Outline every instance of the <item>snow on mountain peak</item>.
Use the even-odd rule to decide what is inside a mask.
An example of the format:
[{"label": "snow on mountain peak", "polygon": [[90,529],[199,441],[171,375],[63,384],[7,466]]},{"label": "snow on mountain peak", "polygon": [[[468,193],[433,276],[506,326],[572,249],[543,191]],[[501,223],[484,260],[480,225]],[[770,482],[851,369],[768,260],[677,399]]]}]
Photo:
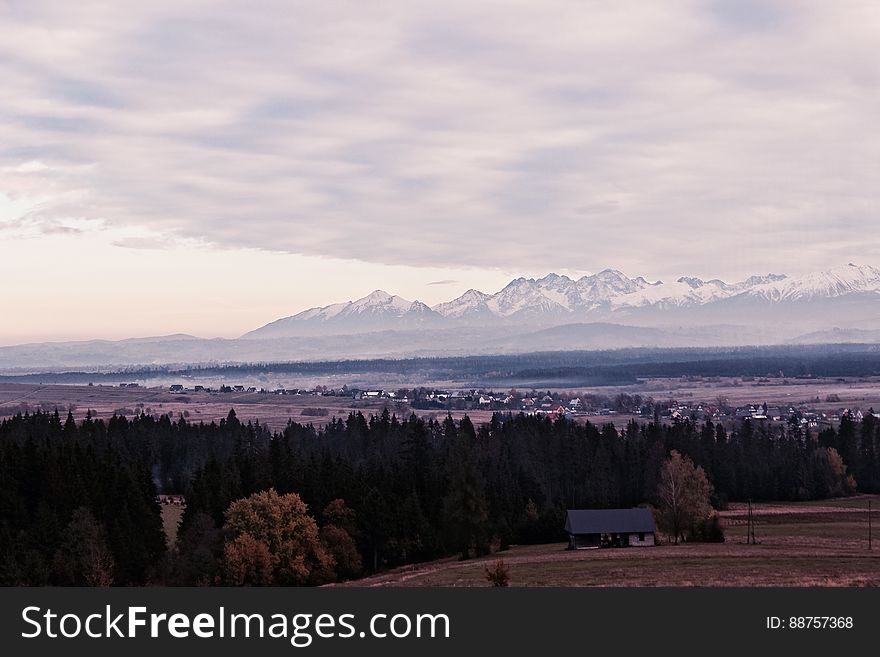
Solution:
[{"label": "snow on mountain peak", "polygon": [[629,279],[620,271],[615,269],[607,268],[594,275],[597,278],[603,280],[616,280]]},{"label": "snow on mountain peak", "polygon": [[391,295],[382,290],[376,290],[368,295],[351,303],[351,310],[355,312],[370,312],[378,310],[405,312],[411,307],[412,302],[395,295]]},{"label": "snow on mountain peak", "polygon": [[832,298],[850,294],[868,292],[880,292],[880,269],[866,265],[860,266],[851,263],[845,266],[833,268],[825,271],[811,273],[798,277],[780,278],[752,287],[746,293],[771,301],[793,301],[817,298]]},{"label": "snow on mountain peak", "polygon": [[573,280],[567,276],[551,273],[539,279],[520,277],[512,280],[494,295],[470,289],[455,299],[430,307],[419,301],[410,301],[378,289],[361,299],[310,309],[291,317],[276,321],[252,333],[269,335],[296,334],[295,326],[321,328],[325,323],[349,330],[373,330],[380,328],[453,325],[457,324],[488,325],[496,321],[552,324],[561,322],[606,320],[622,311],[624,315],[635,310],[652,312],[705,306],[728,299],[743,303],[755,301],[762,303],[793,302],[826,299],[858,294],[876,294],[880,300],[880,269],[871,266],[851,264],[797,277],[774,274],[751,276],[735,284],[729,284],[717,278],[706,281],[698,277],[682,276],[672,283],[650,282],[642,277],[630,278],[618,270],[608,269]]},{"label": "snow on mountain peak", "polygon": [[377,305],[386,303],[392,299],[392,295],[382,290],[378,289],[352,303],[356,305]]},{"label": "snow on mountain peak", "polygon": [[459,297],[451,301],[438,304],[433,307],[433,310],[444,316],[451,318],[460,318],[472,315],[481,315],[489,312],[485,302],[492,296],[474,289],[469,289]]},{"label": "snow on mountain peak", "polygon": [[692,288],[698,288],[704,286],[705,282],[699,278],[695,277],[683,277],[678,278],[677,282],[685,284]]},{"label": "snow on mountain peak", "polygon": [[644,277],[640,276],[632,280],[639,288],[644,287],[657,285],[662,283],[662,281],[656,281],[652,283],[647,281]]},{"label": "snow on mountain peak", "polygon": [[566,299],[569,284],[574,283],[566,277],[545,278],[537,281],[520,277],[511,282],[499,292],[486,301],[486,306],[492,313],[501,317],[509,317],[520,313],[535,314],[548,312],[553,313],[568,310]]},{"label": "snow on mountain peak", "polygon": [[550,284],[558,282],[565,281],[571,282],[571,279],[564,275],[559,275],[555,273],[550,273],[542,278],[537,280],[538,283]]},{"label": "snow on mountain peak", "polygon": [[650,286],[644,278],[633,279],[627,278],[620,270],[606,269],[591,276],[585,276],[577,281],[577,286],[582,297],[588,306],[595,307],[609,303],[615,298],[635,292]]}]

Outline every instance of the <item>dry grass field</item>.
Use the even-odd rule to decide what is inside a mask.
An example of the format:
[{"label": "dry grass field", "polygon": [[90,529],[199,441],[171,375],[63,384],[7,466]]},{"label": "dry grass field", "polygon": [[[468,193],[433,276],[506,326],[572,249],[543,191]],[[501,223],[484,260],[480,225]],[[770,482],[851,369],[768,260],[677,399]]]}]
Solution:
[{"label": "dry grass field", "polygon": [[454,558],[400,568],[349,584],[356,586],[488,586],[484,568],[501,557],[510,568],[510,586],[684,587],[695,586],[880,586],[880,541],[875,540],[872,552],[867,549],[867,501],[871,498],[875,510],[874,527],[876,534],[880,523],[880,496],[861,496],[854,498],[797,504],[753,504],[757,545],[746,544],[746,508],[738,504],[721,514],[727,542],[719,544],[665,544],[650,548],[638,548],[567,551],[564,544],[516,546],[500,554],[462,562]]},{"label": "dry grass field", "polygon": [[166,535],[168,547],[172,547],[176,545],[179,526],[181,520],[185,509],[184,505],[161,504],[161,511],[164,531]]},{"label": "dry grass field", "polygon": [[[188,392],[181,394],[170,393],[164,388],[139,388],[133,389],[105,386],[0,384],[0,420],[18,412],[43,410],[51,412],[57,408],[64,416],[70,410],[77,420],[82,420],[90,409],[94,417],[109,419],[114,413],[131,417],[137,412],[158,415],[169,413],[175,418],[183,414],[190,423],[218,421],[227,416],[230,408],[234,408],[240,421],[256,420],[273,429],[283,429],[289,419],[304,424],[324,425],[335,416],[344,418],[351,412],[380,413],[387,403],[390,410],[398,415],[408,415],[413,410],[407,406],[378,401],[358,401],[345,397],[327,397],[284,395],[261,393]],[[487,422],[491,416],[489,411],[472,410],[467,413],[475,423]],[[420,416],[442,418],[446,415],[445,411],[419,411]],[[328,415],[310,415],[309,409],[326,409]],[[465,413],[452,411],[453,418],[460,418]]]}]

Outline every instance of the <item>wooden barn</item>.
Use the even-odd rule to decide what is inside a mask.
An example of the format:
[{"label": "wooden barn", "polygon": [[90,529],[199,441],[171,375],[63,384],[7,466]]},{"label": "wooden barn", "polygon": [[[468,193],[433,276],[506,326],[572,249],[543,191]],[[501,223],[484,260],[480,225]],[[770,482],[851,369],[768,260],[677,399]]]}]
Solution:
[{"label": "wooden barn", "polygon": [[608,547],[653,546],[655,542],[655,524],[651,510],[646,508],[634,508],[632,509],[606,509],[568,510],[565,529],[569,536],[569,549],[582,549]]}]

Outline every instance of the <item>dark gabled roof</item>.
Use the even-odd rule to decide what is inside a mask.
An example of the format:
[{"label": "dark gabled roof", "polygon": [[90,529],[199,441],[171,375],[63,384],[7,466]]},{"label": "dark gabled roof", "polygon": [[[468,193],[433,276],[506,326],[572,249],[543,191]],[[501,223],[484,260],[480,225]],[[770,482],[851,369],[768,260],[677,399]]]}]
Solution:
[{"label": "dark gabled roof", "polygon": [[642,533],[656,532],[653,516],[649,508],[634,508],[632,509],[608,509],[568,510],[565,529],[570,534],[627,533],[631,532]]}]

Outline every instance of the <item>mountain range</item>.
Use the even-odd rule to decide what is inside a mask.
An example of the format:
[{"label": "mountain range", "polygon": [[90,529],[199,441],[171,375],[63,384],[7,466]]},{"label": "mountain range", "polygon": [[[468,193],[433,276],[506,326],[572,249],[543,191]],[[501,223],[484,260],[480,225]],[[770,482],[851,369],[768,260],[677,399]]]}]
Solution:
[{"label": "mountain range", "polygon": [[642,347],[683,347],[880,342],[880,268],[851,264],[793,278],[782,274],[755,275],[735,283],[684,276],[671,282],[651,281],[610,269],[576,279],[551,273],[541,278],[517,278],[493,294],[471,289],[455,299],[431,306],[378,290],[360,299],[314,308],[274,321],[235,339],[206,339],[182,335],[112,341],[102,340],[29,344],[0,347],[0,372],[61,371],[71,368],[122,368],[133,365],[187,364],[516,353]]},{"label": "mountain range", "polygon": [[612,268],[576,279],[552,273],[540,278],[517,278],[493,295],[471,289],[455,299],[430,307],[419,301],[412,301],[378,290],[358,300],[312,308],[268,324],[244,335],[245,340],[332,334],[342,335],[380,330],[434,329],[467,326],[505,327],[518,326],[542,327],[585,322],[632,322],[642,326],[665,326],[687,320],[688,324],[718,323],[763,325],[768,318],[785,323],[807,323],[811,329],[832,328],[818,315],[832,307],[843,308],[857,303],[862,309],[851,308],[838,320],[855,322],[854,328],[877,328],[864,325],[880,319],[880,268],[851,264],[794,278],[779,273],[750,277],[735,283],[684,276],[672,282],[649,282],[643,277],[632,278]]}]

